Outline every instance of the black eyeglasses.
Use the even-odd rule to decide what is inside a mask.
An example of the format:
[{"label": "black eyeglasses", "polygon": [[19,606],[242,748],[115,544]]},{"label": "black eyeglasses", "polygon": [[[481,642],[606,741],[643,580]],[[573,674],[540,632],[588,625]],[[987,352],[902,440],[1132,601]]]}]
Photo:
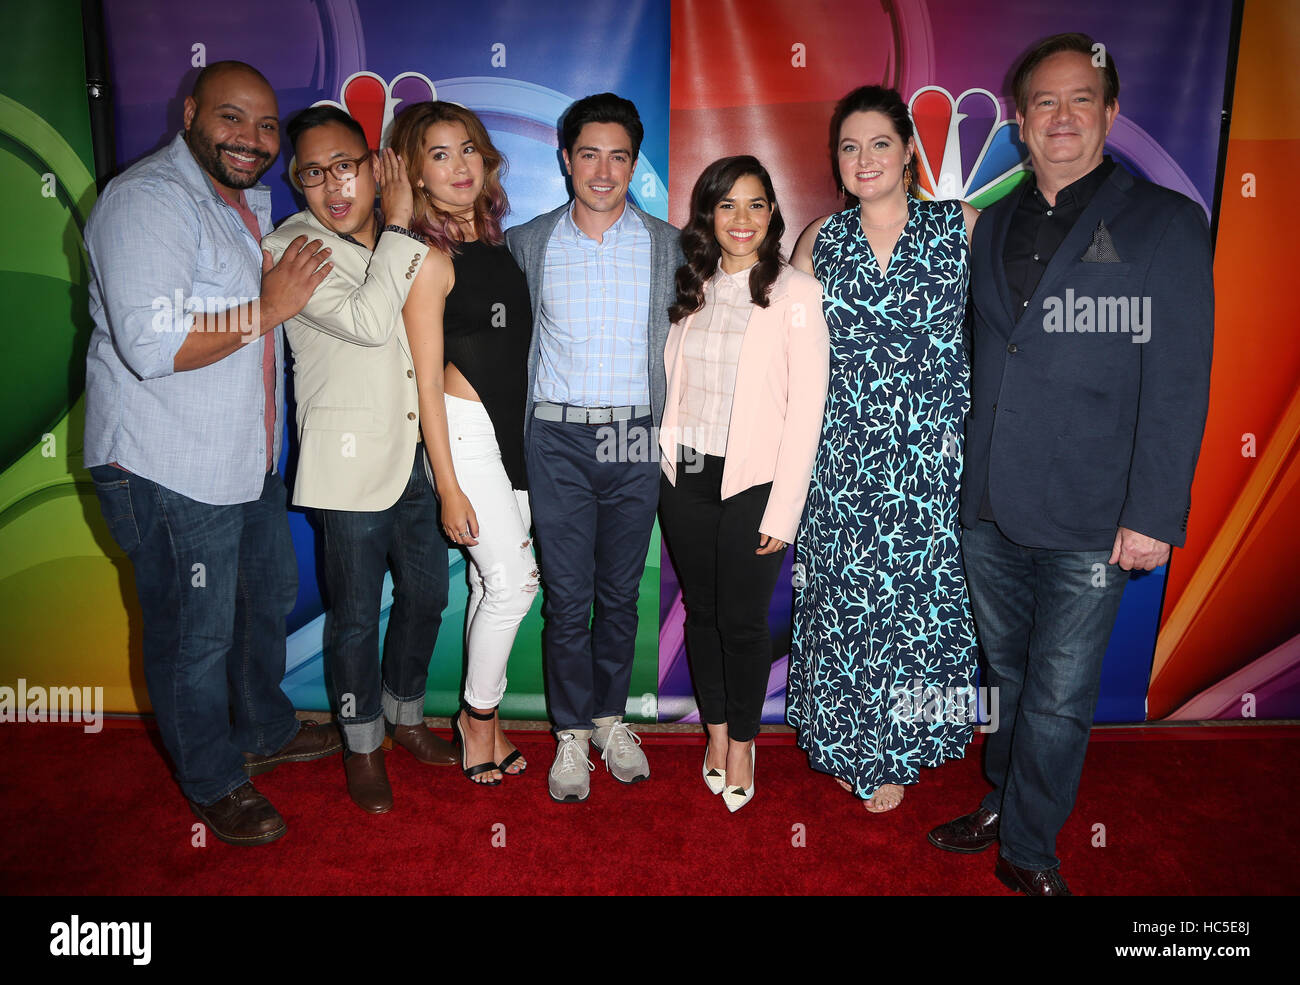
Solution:
[{"label": "black eyeglasses", "polygon": [[368,151],[366,155],[358,158],[338,160],[325,167],[317,166],[310,166],[296,169],[295,175],[299,185],[305,188],[318,186],[324,182],[327,172],[340,182],[356,177],[362,164],[372,156],[373,151]]}]

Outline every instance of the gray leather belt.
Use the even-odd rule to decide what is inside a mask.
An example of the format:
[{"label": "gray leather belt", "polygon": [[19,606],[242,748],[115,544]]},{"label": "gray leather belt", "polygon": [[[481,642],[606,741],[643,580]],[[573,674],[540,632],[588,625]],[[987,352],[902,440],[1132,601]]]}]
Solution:
[{"label": "gray leather belt", "polygon": [[648,405],[642,405],[615,407],[579,407],[539,401],[535,406],[534,413],[535,418],[548,421],[586,424],[591,425],[607,424],[615,422],[650,416],[652,408]]}]

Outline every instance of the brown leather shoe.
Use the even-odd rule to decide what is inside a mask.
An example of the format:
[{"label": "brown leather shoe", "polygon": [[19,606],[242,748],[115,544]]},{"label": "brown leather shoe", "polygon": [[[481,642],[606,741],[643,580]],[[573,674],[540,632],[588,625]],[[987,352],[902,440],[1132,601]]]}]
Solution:
[{"label": "brown leather shoe", "polygon": [[981,807],[975,811],[934,828],[927,836],[930,843],[943,850],[961,853],[974,853],[981,852],[998,840],[999,814]]},{"label": "brown leather shoe", "polygon": [[390,751],[395,745],[406,749],[421,763],[429,765],[452,765],[458,762],[459,758],[451,743],[435,734],[423,723],[412,725],[393,725],[391,734],[386,736],[383,742],[383,748]]},{"label": "brown leather shoe", "polygon": [[386,773],[383,750],[362,754],[350,753],[343,758],[349,795],[355,804],[367,813],[380,814],[388,812],[393,806],[392,792]]},{"label": "brown leather shoe", "polygon": [[267,799],[256,790],[251,783],[246,783],[213,804],[202,805],[189,801],[191,808],[219,840],[235,846],[249,846],[269,843],[283,836],[288,831],[284,820]]},{"label": "brown leather shoe", "polygon": [[269,772],[282,763],[311,761],[329,756],[341,751],[342,741],[337,729],[332,724],[303,720],[295,736],[278,751],[268,756],[259,756],[245,752],[245,772],[251,777]]},{"label": "brown leather shoe", "polygon": [[1010,889],[1031,896],[1073,896],[1057,868],[1038,870],[1024,869],[1014,865],[999,855],[995,871],[996,877]]}]

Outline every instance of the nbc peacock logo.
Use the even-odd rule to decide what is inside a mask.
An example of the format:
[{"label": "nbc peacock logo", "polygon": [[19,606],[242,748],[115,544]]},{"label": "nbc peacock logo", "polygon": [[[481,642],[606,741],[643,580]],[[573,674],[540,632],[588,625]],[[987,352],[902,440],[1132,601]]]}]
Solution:
[{"label": "nbc peacock logo", "polygon": [[434,83],[420,72],[405,72],[387,82],[379,75],[365,70],[349,76],[340,87],[340,100],[322,100],[313,105],[333,105],[345,111],[363,127],[370,150],[378,150],[384,135],[395,116],[408,106],[417,103],[438,99]]},{"label": "nbc peacock logo", "polygon": [[941,86],[926,86],[914,92],[909,105],[914,124],[918,159],[917,182],[921,197],[929,199],[963,199],[980,209],[1003,197],[1025,178],[1027,153],[1019,138],[1018,127],[1013,119],[1003,119],[1000,103],[993,93],[981,88],[968,89],[956,97]]}]

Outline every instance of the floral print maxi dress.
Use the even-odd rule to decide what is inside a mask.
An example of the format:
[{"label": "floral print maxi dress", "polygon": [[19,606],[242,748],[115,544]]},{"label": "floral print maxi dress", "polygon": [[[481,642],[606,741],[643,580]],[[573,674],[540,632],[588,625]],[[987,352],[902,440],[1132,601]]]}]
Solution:
[{"label": "floral print maxi dress", "polygon": [[969,273],[967,236],[960,202],[909,200],[909,217],[882,276],[855,207],[828,217],[813,244],[813,266],[822,287],[831,347],[830,381],[822,436],[797,547],[794,569],[795,593],[787,714],[813,767],[847,781],[859,797],[868,798],[884,783],[916,783],[919,768],[962,756],[971,737],[974,702],[975,640],[960,553],[958,499],[964,419],[969,405],[968,372],[962,333]]}]

